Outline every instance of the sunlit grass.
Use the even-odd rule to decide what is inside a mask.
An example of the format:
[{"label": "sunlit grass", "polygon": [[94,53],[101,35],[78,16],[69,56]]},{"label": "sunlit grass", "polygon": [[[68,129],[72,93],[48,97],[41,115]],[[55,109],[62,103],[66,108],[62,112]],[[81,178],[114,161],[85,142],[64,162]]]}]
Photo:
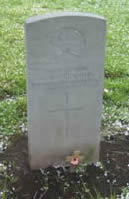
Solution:
[{"label": "sunlit grass", "polygon": [[14,98],[6,99],[0,102],[0,132],[5,135],[10,134],[18,133],[19,129],[19,126],[26,122],[26,102],[25,97],[20,97],[20,96],[16,98]]}]

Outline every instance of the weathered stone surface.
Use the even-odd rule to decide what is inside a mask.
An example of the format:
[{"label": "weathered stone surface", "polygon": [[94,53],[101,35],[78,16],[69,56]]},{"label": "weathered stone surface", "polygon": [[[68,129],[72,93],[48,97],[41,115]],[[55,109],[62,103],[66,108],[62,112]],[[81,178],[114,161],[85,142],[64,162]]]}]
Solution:
[{"label": "weathered stone surface", "polygon": [[104,66],[105,30],[106,26],[105,19],[94,15],[79,13],[58,13],[49,15],[33,17],[26,21],[26,43],[27,65],[27,84],[28,116],[29,149],[31,169],[35,169],[47,166],[52,163],[57,162],[74,150],[79,150],[86,153],[89,161],[95,161],[98,159],[100,138],[99,131],[100,126],[103,88],[104,72]]}]

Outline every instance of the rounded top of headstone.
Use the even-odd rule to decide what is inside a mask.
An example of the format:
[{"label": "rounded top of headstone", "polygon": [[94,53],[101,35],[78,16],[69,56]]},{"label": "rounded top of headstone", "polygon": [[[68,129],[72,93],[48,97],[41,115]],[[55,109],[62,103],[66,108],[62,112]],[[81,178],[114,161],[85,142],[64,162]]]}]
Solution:
[{"label": "rounded top of headstone", "polygon": [[106,21],[106,20],[103,16],[99,16],[94,14],[87,13],[77,12],[58,12],[56,13],[51,13],[43,15],[40,15],[28,18],[25,22],[27,23],[27,24],[36,22],[48,19],[63,17],[68,17],[72,16],[77,17],[75,16],[82,17],[94,18],[96,19]]}]

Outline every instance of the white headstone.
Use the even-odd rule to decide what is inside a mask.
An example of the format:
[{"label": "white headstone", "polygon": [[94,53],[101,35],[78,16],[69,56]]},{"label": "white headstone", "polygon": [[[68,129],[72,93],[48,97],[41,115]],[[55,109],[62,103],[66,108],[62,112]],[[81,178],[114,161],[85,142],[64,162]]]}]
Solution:
[{"label": "white headstone", "polygon": [[26,42],[27,64],[27,87],[28,109],[28,132],[29,144],[30,164],[32,169],[42,168],[61,160],[75,150],[79,150],[86,153],[87,161],[94,161],[98,160],[99,154],[99,145],[100,139],[99,130],[101,118],[102,98],[103,93],[104,67],[105,35],[106,23],[105,18],[89,14],[79,13],[58,13],[42,16],[32,17],[26,21]]}]

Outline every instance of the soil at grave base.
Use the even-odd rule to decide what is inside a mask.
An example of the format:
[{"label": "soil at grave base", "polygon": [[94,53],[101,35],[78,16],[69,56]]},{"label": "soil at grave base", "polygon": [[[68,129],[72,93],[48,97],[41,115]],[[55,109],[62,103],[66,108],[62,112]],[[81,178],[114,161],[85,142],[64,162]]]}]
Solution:
[{"label": "soil at grave base", "polygon": [[[0,156],[0,162],[4,162],[7,167],[7,172],[8,176],[15,176],[14,181],[12,177],[7,182],[8,193],[6,198],[13,199],[17,198],[20,199],[56,199],[59,195],[63,198],[74,198],[75,190],[74,191],[70,188],[67,187],[67,191],[64,192],[62,188],[67,178],[67,183],[74,189],[78,182],[81,183],[83,178],[83,182],[86,182],[88,188],[93,187],[103,196],[107,196],[114,192],[119,194],[121,188],[125,186],[129,181],[129,139],[123,135],[119,135],[112,137],[112,140],[108,141],[105,136],[105,141],[101,141],[100,154],[100,159],[104,166],[104,170],[101,169],[92,164],[86,166],[86,172],[81,176],[77,176],[75,172],[71,173],[69,167],[65,167],[59,166],[55,168],[51,166],[45,170],[31,171],[29,167],[28,156],[28,149],[27,142],[28,144],[27,136],[15,136],[15,138],[11,138],[7,148]],[[105,170],[107,171],[105,174]]]}]

